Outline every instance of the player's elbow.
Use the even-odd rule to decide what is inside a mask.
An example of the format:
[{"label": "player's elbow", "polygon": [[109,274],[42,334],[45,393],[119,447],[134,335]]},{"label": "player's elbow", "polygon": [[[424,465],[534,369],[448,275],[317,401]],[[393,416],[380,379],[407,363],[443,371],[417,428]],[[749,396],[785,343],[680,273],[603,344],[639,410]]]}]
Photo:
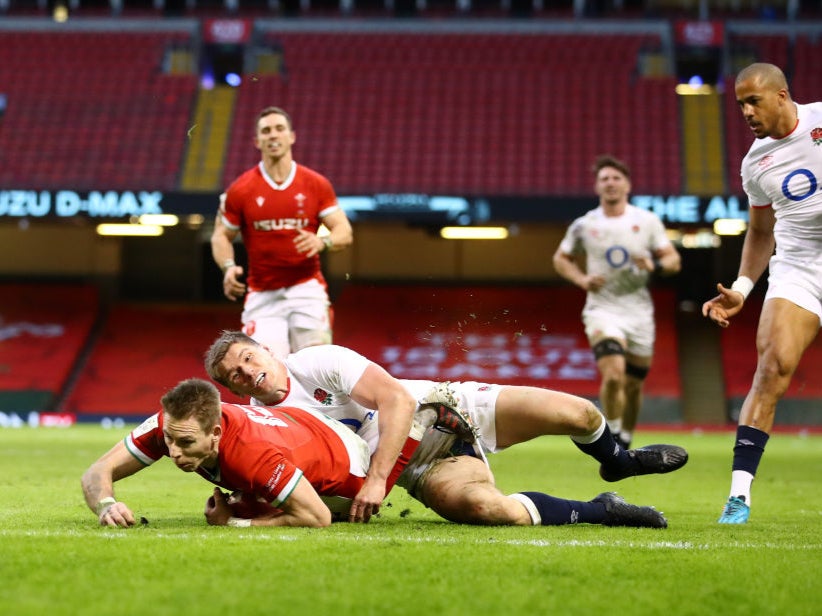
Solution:
[{"label": "player's elbow", "polygon": [[571,262],[571,260],[568,255],[558,250],[553,256],[552,262],[555,270],[559,275],[563,277],[568,278],[568,267]]}]

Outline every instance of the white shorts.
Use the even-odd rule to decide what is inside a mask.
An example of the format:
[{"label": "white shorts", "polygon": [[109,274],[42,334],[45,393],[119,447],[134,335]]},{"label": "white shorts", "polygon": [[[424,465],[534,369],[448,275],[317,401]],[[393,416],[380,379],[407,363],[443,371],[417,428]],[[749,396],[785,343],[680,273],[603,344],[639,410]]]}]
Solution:
[{"label": "white shorts", "polygon": [[584,310],[582,317],[586,335],[590,343],[603,338],[613,338],[625,341],[627,352],[640,357],[652,357],[655,340],[655,323],[653,311],[641,310],[619,313],[599,308]]},{"label": "white shorts", "polygon": [[[503,386],[469,381],[463,382],[451,382],[450,386],[454,393],[461,409],[467,413],[479,429],[480,435],[479,440],[485,451],[495,452],[500,450],[497,445],[495,419],[496,421],[496,401]],[[401,380],[418,401],[429,392],[436,382],[424,380]]]},{"label": "white shorts", "polygon": [[812,262],[806,265],[802,265],[792,262],[787,262],[774,255],[771,259],[769,265],[768,289],[766,294],[765,301],[774,298],[786,299],[818,316],[822,326],[822,275],[820,275],[820,265]]},{"label": "white shorts", "polygon": [[325,286],[315,278],[293,286],[269,291],[248,291],[241,319],[244,332],[265,346],[278,357],[283,358],[289,353],[310,346],[331,343],[332,337],[329,308],[330,303]]}]

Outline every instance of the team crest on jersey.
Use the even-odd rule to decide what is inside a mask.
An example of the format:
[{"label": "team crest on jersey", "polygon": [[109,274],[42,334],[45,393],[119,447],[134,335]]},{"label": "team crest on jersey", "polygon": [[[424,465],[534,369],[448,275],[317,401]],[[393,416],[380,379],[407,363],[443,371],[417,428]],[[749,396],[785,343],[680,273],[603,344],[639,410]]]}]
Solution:
[{"label": "team crest on jersey", "polygon": [[255,200],[258,206],[258,207],[262,207],[265,201],[265,198],[261,196],[258,196]]},{"label": "team crest on jersey", "polygon": [[811,138],[814,144],[818,146],[822,144],[822,127],[817,127],[812,129],[810,133]]},{"label": "team crest on jersey", "polygon": [[763,157],[757,162],[758,166],[762,168],[766,168],[772,164],[774,159],[773,155],[767,155]]},{"label": "team crest on jersey", "polygon": [[640,229],[639,225],[634,225],[632,226],[632,230],[634,233],[638,233],[640,230]]},{"label": "team crest on jersey", "polygon": [[323,390],[317,387],[314,392],[314,398],[320,403],[326,406],[330,406],[332,403],[332,397],[330,393]]}]

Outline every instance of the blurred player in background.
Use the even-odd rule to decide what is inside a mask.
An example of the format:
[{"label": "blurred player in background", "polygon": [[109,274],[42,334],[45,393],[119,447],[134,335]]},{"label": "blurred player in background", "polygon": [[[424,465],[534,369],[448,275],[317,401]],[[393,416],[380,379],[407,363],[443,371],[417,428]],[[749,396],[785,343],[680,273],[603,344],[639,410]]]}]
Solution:
[{"label": "blurred player in background", "polygon": [[594,353],[601,378],[600,401],[611,431],[625,448],[630,447],[641,407],[643,384],[652,362],[655,339],[654,309],[648,286],[652,274],[672,275],[680,271],[680,255],[666,236],[664,225],[656,215],[628,203],[631,187],[630,170],[621,160],[608,156],[599,156],[594,165],[595,191],[599,198],[599,206],[572,222],[553,257],[553,263],[557,273],[585,291],[587,295],[582,315],[586,335]]},{"label": "blurred player in background", "polygon": [[[308,346],[330,343],[332,338],[330,306],[326,282],[321,271],[320,253],[344,249],[353,242],[352,228],[346,215],[339,205],[332,185],[324,176],[292,160],[292,147],[296,139],[290,116],[283,109],[268,106],[258,114],[254,144],[261,153],[261,161],[236,179],[222,196],[211,241],[213,259],[223,272],[224,296],[233,301],[246,295],[242,317],[244,331],[267,345],[280,356]],[[235,263],[233,242],[238,235],[242,236],[248,255],[247,283],[242,281],[244,269]],[[321,222],[331,233],[322,238],[317,234]]]},{"label": "blurred player in background", "polygon": [[615,442],[601,413],[590,401],[573,395],[536,387],[506,386],[473,382],[441,383],[425,380],[394,379],[380,366],[352,350],[334,344],[303,349],[281,360],[257,342],[240,332],[223,332],[206,353],[205,368],[210,377],[239,396],[251,396],[252,403],[270,405],[286,404],[323,412],[348,425],[365,439],[374,451],[381,446],[394,420],[376,402],[385,390],[405,389],[415,401],[458,409],[469,417],[478,432],[476,442],[464,452],[484,458],[486,452],[494,452],[545,435],[569,435],[578,448],[600,462],[600,476],[607,481],[618,481],[631,476],[672,472],[687,463],[687,451],[674,445],[655,445],[627,451]]},{"label": "blurred player in background", "polygon": [[817,336],[822,320],[822,101],[800,106],[792,100],[785,76],[779,68],[771,64],[755,63],[740,71],[735,82],[735,94],[744,119],[757,137],[741,164],[742,184],[748,197],[750,221],[744,241],[737,279],[729,289],[718,283],[719,295],[703,304],[703,314],[722,327],[728,327],[730,318],[739,312],[755,283],[769,266],[768,289],[760,315],[756,340],[758,362],[752,385],[740,412],[734,450],[730,495],[719,520],[722,524],[743,524],[750,516],[751,486],[773,426],[777,403],[785,392],[804,352]]},{"label": "blurred player in background", "polygon": [[[240,527],[261,526],[295,526],[324,527],[349,510],[350,501],[360,490],[369,466],[369,445],[341,423],[313,411],[284,406],[269,408],[221,403],[216,386],[200,379],[186,379],[162,397],[162,411],[150,417],[97,461],[83,474],[82,485],[87,504],[97,514],[100,525],[127,527],[135,525],[136,517],[128,506],[114,497],[113,483],[147,467],[166,455],[184,472],[192,472],[233,493],[228,497],[217,487],[206,503],[205,515],[209,524]],[[668,526],[665,517],[653,508],[631,505],[613,493],[602,493],[590,501],[569,501],[533,491],[505,496],[495,488],[488,466],[473,458],[461,456],[432,462],[430,471],[420,475],[419,490],[429,485],[430,499],[442,504],[446,518],[461,522],[492,525],[554,525],[580,523],[659,528]]]}]

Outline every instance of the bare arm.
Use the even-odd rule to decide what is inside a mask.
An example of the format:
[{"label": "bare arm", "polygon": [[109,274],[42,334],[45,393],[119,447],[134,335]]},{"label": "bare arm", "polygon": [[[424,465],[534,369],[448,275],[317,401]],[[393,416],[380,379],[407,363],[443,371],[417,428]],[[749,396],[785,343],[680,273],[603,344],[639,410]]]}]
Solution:
[{"label": "bare arm", "polygon": [[758,208],[750,208],[750,219],[749,226],[744,240],[738,276],[745,276],[756,282],[764,272],[775,249],[775,240],[773,231],[775,224],[775,215],[772,207],[760,207]]},{"label": "bare arm", "polygon": [[[765,270],[776,246],[773,231],[775,223],[775,216],[772,207],[761,207],[759,208],[750,208],[750,221],[743,245],[738,277],[746,277],[755,283]],[[736,314],[742,309],[745,298],[741,292],[725,287],[719,282],[716,287],[720,294],[704,303],[702,309],[703,314],[722,327],[728,327],[730,318]]]},{"label": "bare arm", "polygon": [[128,527],[134,524],[135,520],[133,513],[124,503],[110,500],[114,498],[113,483],[141,470],[146,467],[130,454],[121,440],[105,454],[90,466],[82,476],[81,483],[85,500],[88,506],[97,516],[101,525]]},{"label": "bare arm", "polygon": [[575,256],[565,252],[558,248],[553,257],[553,264],[556,271],[559,275],[586,291],[598,291],[605,283],[605,277],[597,275],[588,275],[579,265]]},{"label": "bare arm", "polygon": [[417,402],[403,384],[378,365],[371,362],[352,390],[351,397],[358,403],[367,408],[378,410],[379,443],[372,457],[370,468],[362,488],[352,503],[351,512],[355,521],[367,522],[371,515],[377,513],[382,502],[386,495],[386,482],[396,462],[410,431]]},{"label": "bare arm", "polygon": [[658,264],[662,274],[665,275],[673,275],[679,273],[681,270],[681,257],[676,248],[672,245],[667,246],[654,252],[654,259]]},{"label": "bare arm", "polygon": [[643,256],[634,258],[634,263],[640,268],[652,272],[657,272],[663,275],[672,275],[678,273],[681,269],[681,257],[679,253],[673,245],[669,245],[663,248],[654,251],[651,257]]},{"label": "bare arm", "polygon": [[332,241],[332,245],[329,250],[334,251],[341,250],[350,246],[353,242],[353,230],[349,220],[343,210],[339,209],[325,216],[322,221],[324,225],[328,228],[330,233],[329,237]]},{"label": "bare arm", "polygon": [[225,225],[219,212],[215,219],[214,229],[211,238],[211,246],[213,259],[223,272],[223,282],[224,296],[233,301],[243,296],[246,290],[246,285],[238,279],[243,275],[243,267],[234,264],[235,253],[233,243],[239,232],[230,228]]},{"label": "bare arm", "polygon": [[[293,491],[283,503],[278,506],[281,512],[274,515],[257,517],[249,520],[251,526],[325,527],[330,525],[332,517],[330,511],[313,487],[305,477],[301,477]],[[212,496],[208,499],[204,514],[209,525],[238,525],[236,519],[231,517],[231,509],[227,502],[225,497],[219,488],[215,488]]]}]

